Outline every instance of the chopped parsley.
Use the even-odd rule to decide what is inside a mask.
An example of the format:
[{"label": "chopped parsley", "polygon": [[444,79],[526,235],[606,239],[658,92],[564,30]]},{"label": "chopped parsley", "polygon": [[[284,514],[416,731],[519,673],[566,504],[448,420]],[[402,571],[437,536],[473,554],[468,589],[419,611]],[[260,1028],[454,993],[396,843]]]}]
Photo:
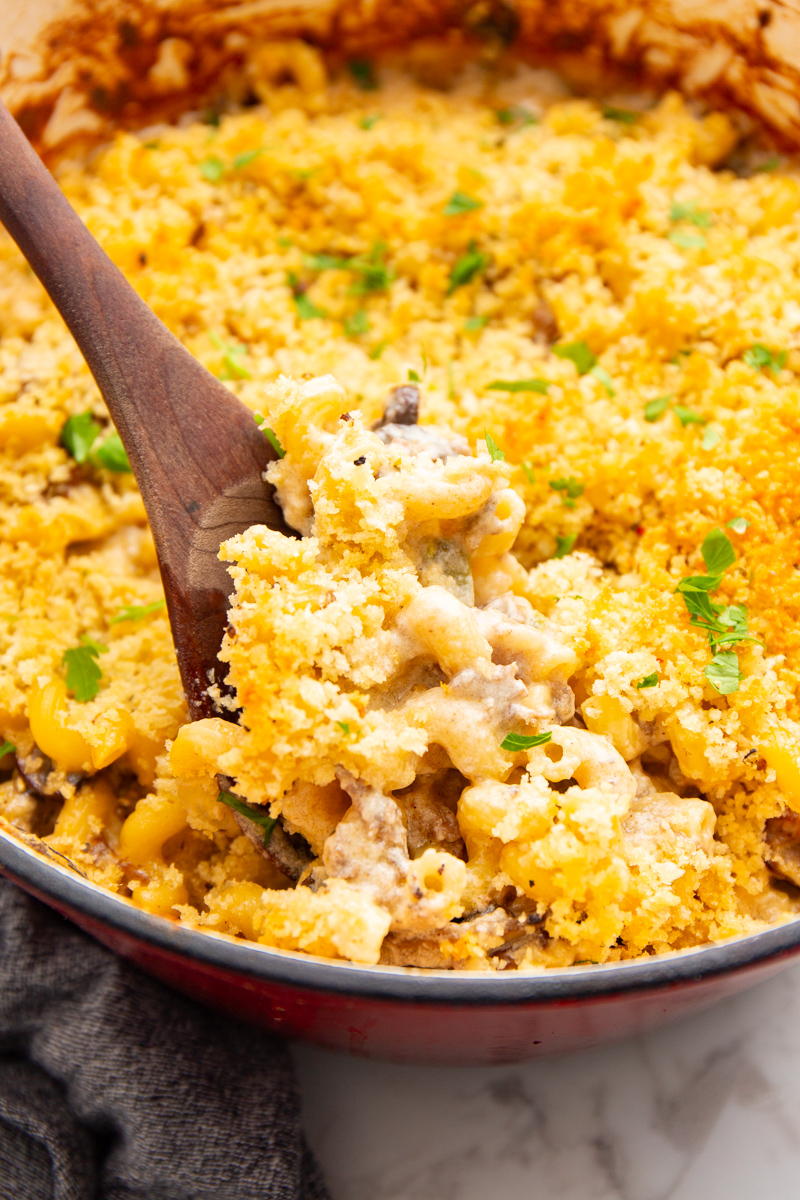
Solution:
[{"label": "chopped parsley", "polygon": [[597,365],[597,360],[585,341],[577,341],[558,345],[552,347],[553,353],[561,358],[572,361],[581,376],[588,373]]},{"label": "chopped parsley", "polygon": [[346,721],[341,721],[337,720],[336,723],[342,730],[346,735],[350,735],[351,731],[350,723]]},{"label": "chopped parsley", "polygon": [[757,370],[767,368],[776,373],[785,365],[787,355],[786,351],[775,352],[762,344],[756,343],[742,355],[743,361],[749,366]]},{"label": "chopped parsley", "polygon": [[709,451],[719,444],[722,439],[722,434],[718,428],[714,426],[709,426],[704,430],[701,442],[701,446],[704,451]]},{"label": "chopped parsley", "polygon": [[239,379],[252,379],[251,374],[242,364],[239,360],[248,354],[247,347],[237,343],[225,343],[213,332],[208,335],[216,349],[221,352],[222,356],[223,369],[219,376],[220,380]]},{"label": "chopped parsley", "polygon": [[511,752],[528,749],[549,743],[552,739],[552,733],[548,732],[534,735],[525,735],[512,732],[506,735],[501,744],[501,749]]},{"label": "chopped parsley", "polygon": [[127,605],[117,612],[109,621],[110,626],[123,622],[137,622],[154,613],[161,610],[165,607],[166,602],[163,598],[146,605]]},{"label": "chopped parsley", "polygon": [[460,190],[456,190],[447,202],[443,210],[443,215],[448,216],[456,216],[480,209],[484,207],[483,202]]},{"label": "chopped parsley", "polygon": [[488,256],[477,249],[477,244],[473,239],[470,243],[467,251],[459,257],[451,269],[449,279],[448,295],[452,294],[458,288],[467,284],[478,274],[484,270],[488,263]]},{"label": "chopped parsley", "polygon": [[375,361],[380,358],[388,343],[385,340],[378,343],[370,350],[369,355],[370,360]]},{"label": "chopped parsley", "polygon": [[100,654],[108,651],[106,646],[84,635],[80,640],[82,645],[66,650],[61,660],[67,668],[66,677],[67,688],[73,693],[77,701],[86,702],[94,698],[99,690],[99,682],[102,677],[102,672],[97,662]]},{"label": "chopped parsley", "polygon": [[727,527],[733,529],[735,533],[743,534],[749,526],[749,522],[744,518],[738,517],[732,519],[727,523]]},{"label": "chopped parsley", "polygon": [[364,91],[370,91],[377,90],[378,86],[378,82],[375,75],[373,65],[371,61],[366,59],[351,60],[348,64],[348,68],[354,81],[359,88]]},{"label": "chopped parsley", "polygon": [[221,178],[225,170],[225,163],[217,156],[213,155],[200,162],[198,169],[203,178],[211,183],[217,183]]},{"label": "chopped parsley", "polygon": [[131,467],[119,435],[114,431],[98,445],[95,445],[102,428],[94,419],[91,410],[69,418],[62,429],[60,442],[78,463],[89,461],[94,465],[118,473],[130,473]]},{"label": "chopped parsley", "polygon": [[701,548],[701,552],[709,575],[721,574],[735,562],[736,556],[733,546],[726,534],[721,529],[714,529],[705,538]]},{"label": "chopped parsley", "polygon": [[720,651],[719,647],[745,641],[759,641],[748,634],[748,609],[743,605],[723,605],[714,603],[709,595],[720,585],[724,572],[737,560],[731,541],[722,529],[711,530],[704,540],[701,550],[708,575],[686,577],[677,584],[676,592],[682,595],[689,614],[691,626],[701,629],[706,633],[713,656],[712,662],[705,668],[705,676],[720,694],[728,695],[737,691],[741,675],[736,654],[731,651]]},{"label": "chopped parsley", "polygon": [[101,431],[101,426],[95,421],[91,410],[70,417],[62,428],[60,439],[61,443],[77,463],[81,463],[86,460],[96,439]]},{"label": "chopped parsley", "polygon": [[612,106],[605,106],[602,111],[602,115],[604,119],[612,120],[619,123],[631,125],[637,123],[640,117],[639,113],[623,108]]},{"label": "chopped parsley", "polygon": [[365,309],[359,309],[352,316],[346,317],[343,324],[345,334],[349,337],[356,337],[367,333],[370,328],[369,320]]},{"label": "chopped parsley", "polygon": [[704,668],[704,675],[719,694],[728,695],[737,692],[742,677],[736,653],[728,651],[716,653],[711,662]]},{"label": "chopped parsley", "polygon": [[555,554],[553,555],[554,559],[560,559],[569,555],[572,551],[577,539],[577,534],[574,533],[563,536],[556,536],[557,548]]},{"label": "chopped parsley", "polygon": [[524,126],[538,123],[539,119],[530,109],[522,105],[513,105],[496,110],[496,116],[499,123],[505,126],[509,126],[518,123]]},{"label": "chopped parsley", "polygon": [[659,682],[659,677],[658,672],[654,672],[646,676],[636,684],[637,689],[648,689],[657,686]]},{"label": "chopped parsley", "polygon": [[259,147],[240,153],[233,158],[232,165],[235,170],[240,170],[248,165],[263,153],[263,149]]},{"label": "chopped parsley", "polygon": [[381,118],[381,114],[375,114],[373,115],[368,115],[361,118],[359,122],[360,128],[367,131],[371,130]]},{"label": "chopped parsley", "polygon": [[604,368],[597,363],[591,368],[590,373],[601,382],[607,393],[611,397],[615,396],[616,392],[610,376]]},{"label": "chopped parsley", "polygon": [[464,330],[468,332],[476,332],[481,330],[487,325],[489,318],[486,316],[473,316],[466,319],[464,323]]},{"label": "chopped parsley", "polygon": [[683,427],[694,424],[703,425],[707,424],[707,419],[695,411],[681,405],[673,405],[673,411]]},{"label": "chopped parsley", "polygon": [[220,790],[217,800],[223,803],[251,821],[263,828],[264,832],[264,847],[268,845],[278,819],[270,816],[251,806],[232,793]]},{"label": "chopped parsley", "polygon": [[550,488],[557,492],[561,492],[562,502],[565,507],[572,508],[576,507],[574,501],[582,495],[584,491],[584,485],[580,483],[572,476],[567,479],[563,477],[549,481]]},{"label": "chopped parsley", "polygon": [[772,172],[779,168],[783,163],[783,158],[774,154],[770,156],[762,163],[755,168],[755,172]]},{"label": "chopped parsley", "polygon": [[700,228],[710,228],[713,222],[710,212],[696,208],[695,202],[681,202],[673,201],[670,212],[670,220],[674,222],[687,221]]},{"label": "chopped parsley", "polygon": [[320,318],[324,318],[326,314],[323,310],[314,304],[311,299],[303,292],[293,294],[294,302],[298,316],[300,320],[308,320]]},{"label": "chopped parsley", "polygon": [[119,435],[116,431],[111,434],[93,450],[90,457],[92,461],[108,470],[117,473],[131,473],[131,466]]},{"label": "chopped parsley", "polygon": [[266,418],[262,413],[256,411],[254,418],[258,427],[265,436],[275,452],[278,458],[281,459],[285,457],[285,452],[277,436],[271,428],[265,424]]},{"label": "chopped parsley", "polygon": [[682,249],[704,249],[707,245],[707,240],[703,234],[696,234],[679,230],[672,230],[668,235],[668,239],[677,246]]},{"label": "chopped parsley", "polygon": [[647,422],[652,423],[658,420],[664,413],[668,407],[672,399],[672,395],[668,394],[656,398],[648,402],[644,408],[644,418]]},{"label": "chopped parsley", "polygon": [[523,461],[520,465],[530,484],[535,484],[535,475],[530,463]]},{"label": "chopped parsley", "polygon": [[16,750],[16,746],[8,740],[6,738],[0,746],[0,761],[9,754],[14,752]]},{"label": "chopped parsley", "polygon": [[484,437],[486,446],[492,461],[505,461],[505,454],[499,448],[497,444],[489,432],[485,430]]},{"label": "chopped parsley", "polygon": [[417,383],[421,382],[421,378],[417,371],[413,369],[409,369],[407,373],[407,377],[409,382],[413,382]]},{"label": "chopped parsley", "polygon": [[363,294],[385,290],[394,277],[392,270],[385,264],[384,260],[387,248],[384,242],[377,241],[368,254],[349,257],[343,257],[325,254],[310,255],[305,257],[305,264],[308,269],[316,271],[333,270],[348,270],[358,277],[350,287],[351,294]]},{"label": "chopped parsley", "polygon": [[547,381],[537,378],[513,381],[499,380],[494,381],[486,386],[486,390],[502,391],[512,393],[529,392],[533,392],[541,394],[546,394],[551,385]]}]

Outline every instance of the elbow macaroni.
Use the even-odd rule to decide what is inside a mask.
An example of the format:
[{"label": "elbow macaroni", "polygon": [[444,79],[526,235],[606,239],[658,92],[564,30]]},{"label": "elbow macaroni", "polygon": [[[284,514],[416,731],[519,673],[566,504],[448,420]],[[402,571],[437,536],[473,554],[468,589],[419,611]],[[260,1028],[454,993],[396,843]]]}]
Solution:
[{"label": "elbow macaroni", "polygon": [[[792,313],[800,302],[800,221],[793,170],[733,179],[722,161],[738,134],[722,113],[697,120],[672,96],[623,127],[586,99],[551,104],[526,66],[479,101],[470,82],[434,94],[393,74],[380,100],[329,76],[325,55],[298,38],[249,46],[236,86],[266,103],[222,116],[210,161],[205,126],[163,127],[157,145],[125,132],[83,167],[65,166],[62,184],[95,234],[189,349],[263,417],[284,452],[267,470],[295,539],[257,526],[221,547],[235,586],[223,654],[231,689],[213,718],[188,724],[151,542],[133,477],[67,454],[64,422],[89,411],[107,434],[105,410],[60,322],[10,246],[0,260],[0,456],[8,485],[0,498],[0,727],[16,753],[3,759],[0,815],[47,842],[94,880],[161,916],[275,947],[360,962],[493,970],[611,961],[745,933],[798,911],[789,891],[771,886],[796,847],[800,770],[795,487],[800,451],[791,418],[800,403]],[[729,529],[737,562],[719,586],[719,604],[748,607],[758,641],[736,645],[739,691],[723,694],[711,686],[707,635],[689,622],[676,580],[703,571],[700,543],[712,528]],[[63,652],[99,642],[97,696],[80,701],[67,683]],[[187,76],[187,42],[167,38],[149,75],[155,95]],[[535,102],[542,120],[487,138],[501,110]],[[703,212],[702,247],[685,245],[676,211]],[[695,423],[683,427],[674,404],[688,406],[719,438],[710,452]],[[217,800],[220,777],[263,824]],[[455,218],[446,211],[454,192],[472,194],[478,205]],[[421,373],[422,423],[415,397],[395,387]],[[674,396],[655,422],[644,406]],[[265,849],[267,813],[280,822]],[[575,369],[602,354],[602,371]]]}]

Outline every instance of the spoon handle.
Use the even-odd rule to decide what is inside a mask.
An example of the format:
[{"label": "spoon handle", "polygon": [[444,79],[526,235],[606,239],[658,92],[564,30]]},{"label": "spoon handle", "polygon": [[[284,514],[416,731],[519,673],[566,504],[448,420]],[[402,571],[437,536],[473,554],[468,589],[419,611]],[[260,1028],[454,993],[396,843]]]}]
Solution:
[{"label": "spoon handle", "polygon": [[216,556],[222,540],[256,523],[287,529],[261,474],[274,453],[246,407],[190,355],[135,292],[83,224],[5,106],[0,101],[0,217],[65,320],[98,385],[127,452],[153,531],[181,675],[193,720],[215,712],[207,691],[210,682],[222,683],[224,669],[216,660],[227,619],[230,578]]}]

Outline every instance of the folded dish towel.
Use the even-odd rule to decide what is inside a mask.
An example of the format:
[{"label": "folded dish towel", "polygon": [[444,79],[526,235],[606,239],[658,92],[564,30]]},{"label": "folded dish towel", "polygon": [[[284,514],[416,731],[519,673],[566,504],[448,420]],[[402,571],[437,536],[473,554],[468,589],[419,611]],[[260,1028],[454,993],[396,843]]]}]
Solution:
[{"label": "folded dish towel", "polygon": [[328,1194],[300,1131],[298,1091],[286,1046],[259,1031],[195,1005],[136,971],[57,915],[0,878],[0,1196],[22,1200],[327,1200]]}]

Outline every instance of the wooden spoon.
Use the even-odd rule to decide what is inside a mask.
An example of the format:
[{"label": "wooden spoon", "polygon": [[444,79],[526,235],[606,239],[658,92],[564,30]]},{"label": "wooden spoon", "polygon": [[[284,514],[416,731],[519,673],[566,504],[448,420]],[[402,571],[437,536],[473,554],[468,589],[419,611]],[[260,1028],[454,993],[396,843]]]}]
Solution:
[{"label": "wooden spoon", "polygon": [[226,624],[231,581],[217,554],[222,541],[256,523],[290,533],[261,473],[275,454],[247,407],[195,360],[146,305],[84,226],[4,105],[0,101],[0,217],[64,318],[98,385],[127,452],[153,532],[180,672],[192,720],[217,713],[207,691],[212,681],[224,688],[225,669],[217,658]]}]

